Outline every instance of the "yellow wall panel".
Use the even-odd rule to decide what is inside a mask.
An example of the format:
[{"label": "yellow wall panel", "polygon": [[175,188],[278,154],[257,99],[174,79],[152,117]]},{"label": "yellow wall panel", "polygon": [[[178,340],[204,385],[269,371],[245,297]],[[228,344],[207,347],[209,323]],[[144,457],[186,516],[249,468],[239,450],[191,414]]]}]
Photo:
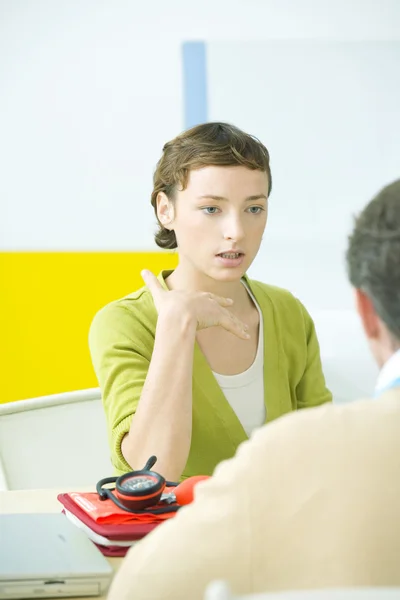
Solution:
[{"label": "yellow wall panel", "polygon": [[88,332],[91,321],[96,311],[110,301],[125,295],[144,285],[139,272],[145,267],[156,273],[165,268],[174,268],[177,263],[177,255],[163,252],[146,253],[94,252],[35,252],[31,253],[15,252],[2,252],[0,256],[0,367],[1,374],[0,403],[44,395],[93,387],[97,386],[88,351]]}]

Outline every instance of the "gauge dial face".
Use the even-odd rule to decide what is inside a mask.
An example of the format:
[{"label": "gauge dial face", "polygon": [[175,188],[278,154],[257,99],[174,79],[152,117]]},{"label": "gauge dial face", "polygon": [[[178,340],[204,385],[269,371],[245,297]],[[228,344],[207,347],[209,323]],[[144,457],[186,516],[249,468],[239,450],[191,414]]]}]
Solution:
[{"label": "gauge dial face", "polygon": [[126,478],[121,485],[122,489],[131,492],[149,490],[157,486],[157,481],[153,478],[149,476],[131,476],[133,477]]}]

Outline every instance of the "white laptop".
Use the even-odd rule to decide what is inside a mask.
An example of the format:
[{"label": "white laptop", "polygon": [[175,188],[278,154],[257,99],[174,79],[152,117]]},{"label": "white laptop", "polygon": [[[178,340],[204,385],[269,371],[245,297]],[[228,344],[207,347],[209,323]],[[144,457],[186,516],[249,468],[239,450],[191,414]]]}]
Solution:
[{"label": "white laptop", "polygon": [[106,592],[112,577],[112,568],[96,546],[88,538],[84,532],[72,524],[64,515],[60,514],[0,514],[0,599],[68,597],[98,596]]}]

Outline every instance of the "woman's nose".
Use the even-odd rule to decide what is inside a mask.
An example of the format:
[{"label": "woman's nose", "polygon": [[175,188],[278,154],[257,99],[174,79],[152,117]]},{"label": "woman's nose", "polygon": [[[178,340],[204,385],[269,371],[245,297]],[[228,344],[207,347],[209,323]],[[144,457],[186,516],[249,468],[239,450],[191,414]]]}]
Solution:
[{"label": "woman's nose", "polygon": [[224,239],[238,241],[244,238],[244,230],[243,225],[239,217],[235,217],[226,220],[224,224],[224,228],[223,235]]}]

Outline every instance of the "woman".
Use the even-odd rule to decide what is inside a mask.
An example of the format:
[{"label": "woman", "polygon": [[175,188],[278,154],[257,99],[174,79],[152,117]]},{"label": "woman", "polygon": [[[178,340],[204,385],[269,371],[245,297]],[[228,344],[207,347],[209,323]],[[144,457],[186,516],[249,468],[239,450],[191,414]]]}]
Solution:
[{"label": "woman", "polygon": [[126,297],[104,307],[95,317],[90,330],[90,347],[94,366],[102,392],[108,427],[113,466],[118,474],[143,467],[150,455],[158,456],[156,469],[168,479],[175,480],[197,474],[211,474],[218,462],[234,455],[237,447],[256,428],[292,410],[321,404],[331,400],[322,371],[318,343],[312,320],[300,302],[288,292],[247,278],[246,273],[258,252],[267,221],[271,176],[268,151],[257,139],[228,124],[207,123],[186,131],[165,145],[154,175],[152,202],[159,224],[156,242],[161,248],[178,249],[179,265],[173,272],[162,272],[158,278],[146,270],[142,274],[146,286]]}]

